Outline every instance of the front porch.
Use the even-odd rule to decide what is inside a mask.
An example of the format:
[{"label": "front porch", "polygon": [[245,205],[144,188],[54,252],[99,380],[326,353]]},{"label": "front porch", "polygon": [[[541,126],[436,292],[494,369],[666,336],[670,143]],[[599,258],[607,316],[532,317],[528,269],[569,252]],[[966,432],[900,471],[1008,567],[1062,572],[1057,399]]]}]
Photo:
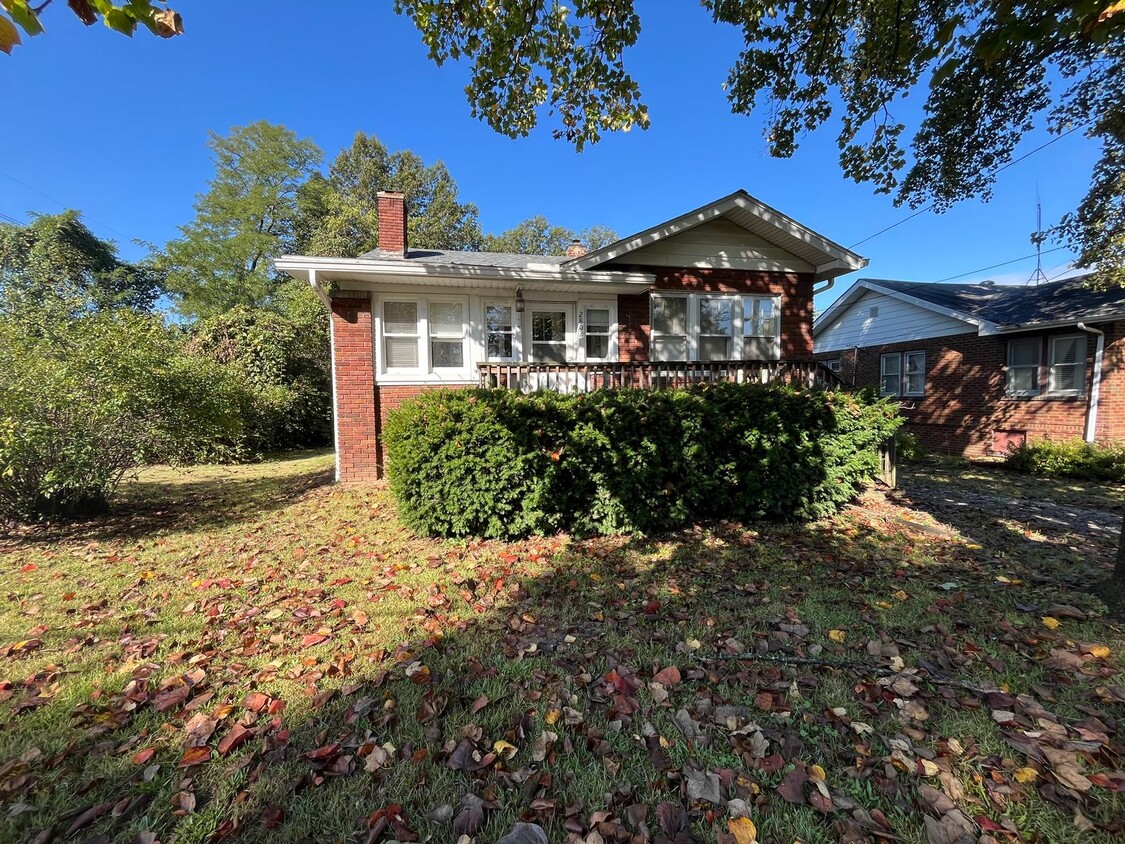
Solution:
[{"label": "front porch", "polygon": [[514,389],[526,393],[544,389],[566,393],[584,393],[597,390],[622,388],[671,389],[716,382],[753,383],[780,383],[808,388],[833,389],[851,386],[823,363],[815,360],[726,360],[699,362],[651,361],[566,363],[478,363],[478,386]]}]

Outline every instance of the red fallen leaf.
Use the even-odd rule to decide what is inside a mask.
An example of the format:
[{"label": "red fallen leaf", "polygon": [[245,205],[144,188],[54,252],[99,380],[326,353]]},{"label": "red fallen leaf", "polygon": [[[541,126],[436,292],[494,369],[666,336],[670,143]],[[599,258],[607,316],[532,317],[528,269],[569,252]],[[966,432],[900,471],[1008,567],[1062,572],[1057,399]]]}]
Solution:
[{"label": "red fallen leaf", "polygon": [[1104,773],[1099,772],[1086,775],[1088,780],[1095,786],[1115,791],[1118,790],[1117,784]]},{"label": "red fallen leaf", "polygon": [[190,694],[190,688],[186,685],[180,685],[157,695],[154,701],[154,706],[160,713],[174,708],[182,704]]},{"label": "red fallen leaf", "polygon": [[181,758],[177,766],[179,768],[191,767],[208,761],[211,757],[211,750],[207,747],[195,747],[187,750]]},{"label": "red fallen leaf", "polygon": [[330,636],[320,633],[315,633],[304,636],[301,642],[301,647],[305,648],[317,645],[327,640]]},{"label": "red fallen leaf", "polygon": [[286,704],[285,700],[279,699],[274,699],[269,704],[267,710],[268,714],[273,715],[280,714],[285,708]]},{"label": "red fallen leaf", "polygon": [[754,702],[757,707],[763,711],[770,711],[773,707],[773,697],[771,693],[763,691],[758,693],[754,698]]},{"label": "red fallen leaf", "polygon": [[253,692],[246,697],[243,701],[243,707],[251,712],[256,713],[269,706],[271,699],[268,695],[260,692]]},{"label": "red fallen leaf", "polygon": [[476,699],[470,709],[471,714],[475,715],[491,702],[487,695],[483,695]]},{"label": "red fallen leaf", "polygon": [[225,756],[230,752],[240,746],[253,737],[253,732],[240,724],[236,724],[232,729],[219,743],[217,748],[220,755]]},{"label": "red fallen leaf", "polygon": [[805,804],[804,787],[808,780],[808,776],[803,766],[799,765],[788,774],[776,789],[779,795],[788,802],[797,805]]},{"label": "red fallen leaf", "polygon": [[678,668],[674,665],[666,668],[657,673],[653,678],[653,682],[659,683],[665,687],[670,687],[677,684],[681,681],[681,674]]},{"label": "red fallen leaf", "polygon": [[155,748],[147,748],[137,752],[133,757],[132,760],[136,765],[145,765],[152,759],[155,753]]},{"label": "red fallen leaf", "polygon": [[650,615],[658,613],[662,606],[660,601],[655,599],[649,601],[644,604],[643,609],[644,613]]},{"label": "red fallen leaf", "polygon": [[355,771],[355,760],[353,755],[341,755],[332,760],[329,764],[324,767],[324,773],[330,776],[349,776]]},{"label": "red fallen leaf", "polygon": [[315,761],[321,761],[332,758],[338,754],[340,747],[339,743],[332,743],[312,750],[304,754],[305,758]]},{"label": "red fallen leaf", "polygon": [[775,753],[764,757],[757,762],[758,769],[765,773],[774,773],[782,769],[785,763],[783,757],[779,754]]},{"label": "red fallen leaf", "polygon": [[263,824],[266,829],[271,830],[277,828],[285,819],[285,811],[279,807],[270,805],[263,810]]},{"label": "red fallen leaf", "polygon": [[21,572],[28,573],[37,570],[38,566],[32,563],[28,563],[21,567]]}]

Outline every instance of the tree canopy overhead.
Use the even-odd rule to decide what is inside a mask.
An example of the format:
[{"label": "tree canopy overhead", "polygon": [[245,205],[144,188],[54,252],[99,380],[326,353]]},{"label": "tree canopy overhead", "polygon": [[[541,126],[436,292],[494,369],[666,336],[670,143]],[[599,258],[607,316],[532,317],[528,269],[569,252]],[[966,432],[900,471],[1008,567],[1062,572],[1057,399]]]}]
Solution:
[{"label": "tree canopy overhead", "polygon": [[[734,59],[726,84],[733,112],[764,115],[767,144],[774,157],[793,156],[803,135],[838,117],[840,162],[845,174],[913,207],[931,204],[940,212],[959,199],[988,195],[998,169],[1010,161],[1021,137],[1039,123],[1057,134],[1078,127],[1102,143],[1104,152],[1086,201],[1054,231],[1080,253],[1080,266],[1098,265],[1102,279],[1125,283],[1125,92],[1125,3],[1120,0],[924,0],[790,0],[781,4],[757,0],[701,0],[716,22],[740,27],[746,46]],[[577,0],[568,6],[549,0],[486,5],[469,0],[396,0],[397,10],[415,22],[434,62],[467,59],[472,75],[466,91],[474,113],[497,131],[513,137],[529,134],[546,110],[555,135],[581,148],[606,132],[649,124],[637,81],[626,70],[623,51],[636,43],[642,28],[633,0]],[[896,112],[906,111],[901,100],[925,87],[923,118],[910,130]]]},{"label": "tree canopy overhead", "polygon": [[[83,23],[89,26],[101,21],[111,29],[131,37],[140,24],[159,37],[169,38],[183,33],[182,16],[162,2],[156,3],[151,0],[131,0],[121,3],[104,0],[68,0],[66,5]],[[24,0],[0,0],[0,52],[10,54],[13,47],[22,43],[20,30],[31,37],[40,34],[45,30],[40,17],[54,0],[42,0],[37,4]]]}]

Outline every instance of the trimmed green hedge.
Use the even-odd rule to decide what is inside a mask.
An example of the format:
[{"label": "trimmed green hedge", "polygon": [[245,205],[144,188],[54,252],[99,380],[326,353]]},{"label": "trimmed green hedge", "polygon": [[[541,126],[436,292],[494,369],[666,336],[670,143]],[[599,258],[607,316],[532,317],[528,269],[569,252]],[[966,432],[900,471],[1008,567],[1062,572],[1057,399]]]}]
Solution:
[{"label": "trimmed green hedge", "polygon": [[1096,481],[1125,482],[1125,445],[1114,443],[1088,443],[1081,439],[1076,438],[1060,441],[1045,439],[1029,441],[1010,449],[1005,461],[1007,468],[1023,473],[1041,476],[1069,478]]},{"label": "trimmed green hedge", "polygon": [[391,412],[385,430],[391,484],[403,520],[418,532],[432,535],[507,538],[562,530],[582,534],[662,531],[700,519],[814,519],[836,512],[879,470],[879,445],[894,433],[901,421],[893,404],[866,393],[805,391],[779,386],[716,384],[681,390],[616,390],[569,396],[544,392],[526,396],[507,390],[470,389],[430,391]]}]

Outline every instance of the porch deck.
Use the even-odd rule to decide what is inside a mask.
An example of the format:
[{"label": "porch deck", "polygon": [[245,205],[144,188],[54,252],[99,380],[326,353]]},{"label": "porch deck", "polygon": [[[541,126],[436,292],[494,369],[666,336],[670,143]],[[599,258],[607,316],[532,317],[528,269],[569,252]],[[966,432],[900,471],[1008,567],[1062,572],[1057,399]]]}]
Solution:
[{"label": "porch deck", "polygon": [[832,389],[850,386],[822,362],[810,360],[757,361],[737,360],[732,361],[684,362],[575,363],[483,363],[478,365],[479,386],[514,389],[526,393],[544,389],[566,393],[623,388],[658,389],[681,388],[697,384],[723,382],[746,383],[780,383],[811,388]]}]

